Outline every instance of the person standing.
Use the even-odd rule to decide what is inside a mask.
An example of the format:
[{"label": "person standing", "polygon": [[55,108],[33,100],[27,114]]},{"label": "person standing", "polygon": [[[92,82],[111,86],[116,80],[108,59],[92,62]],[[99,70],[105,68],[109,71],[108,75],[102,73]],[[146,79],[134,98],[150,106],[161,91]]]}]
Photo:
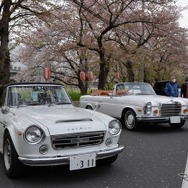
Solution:
[{"label": "person standing", "polygon": [[181,91],[180,96],[184,98],[188,98],[188,76],[187,78],[186,76],[185,81],[182,85],[181,87]]},{"label": "person standing", "polygon": [[178,97],[179,95],[178,86],[176,81],[176,77],[174,76],[172,76],[171,79],[171,81],[167,83],[165,89],[165,93],[167,96]]}]

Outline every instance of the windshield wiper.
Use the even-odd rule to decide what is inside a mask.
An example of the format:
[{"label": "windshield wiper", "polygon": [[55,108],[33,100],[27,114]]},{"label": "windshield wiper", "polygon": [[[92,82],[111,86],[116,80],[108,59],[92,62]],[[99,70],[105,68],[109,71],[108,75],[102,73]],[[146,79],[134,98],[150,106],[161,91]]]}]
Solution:
[{"label": "windshield wiper", "polygon": [[48,104],[48,108],[49,107],[53,105],[60,105],[73,104],[70,102],[49,102]]},{"label": "windshield wiper", "polygon": [[134,95],[152,95],[154,94],[146,93],[137,93]]},{"label": "windshield wiper", "polygon": [[73,104],[70,102],[60,102],[56,103],[57,105],[68,104]]},{"label": "windshield wiper", "polygon": [[39,103],[29,103],[26,105],[31,106],[42,105]]}]

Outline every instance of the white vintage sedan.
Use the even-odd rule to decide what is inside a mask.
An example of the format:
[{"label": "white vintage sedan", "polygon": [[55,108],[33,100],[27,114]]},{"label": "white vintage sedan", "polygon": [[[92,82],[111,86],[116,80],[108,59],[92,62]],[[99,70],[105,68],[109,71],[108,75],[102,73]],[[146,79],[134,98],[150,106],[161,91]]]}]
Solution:
[{"label": "white vintage sedan", "polygon": [[188,119],[188,99],[171,97],[162,96],[156,95],[151,85],[147,83],[128,82],[126,83],[119,83],[115,85],[112,91],[98,90],[94,91],[91,95],[87,95],[81,96],[80,101],[80,107],[95,110],[104,113],[122,120],[127,129],[132,130],[136,129],[139,122],[144,122],[159,123],[166,122],[170,124],[174,128],[180,128],[185,124],[185,120]]},{"label": "white vintage sedan", "polygon": [[96,165],[96,160],[106,163],[111,163],[115,161],[118,155],[125,148],[118,143],[121,130],[121,126],[120,122],[113,118],[104,114],[89,110],[79,108],[73,106],[70,99],[63,86],[59,84],[43,83],[19,83],[17,84],[10,84],[5,86],[1,98],[0,123],[0,151],[3,155],[3,158],[5,170],[8,176],[12,178],[18,176],[24,165],[35,166],[44,166],[69,164],[70,170],[75,170],[93,167]]}]

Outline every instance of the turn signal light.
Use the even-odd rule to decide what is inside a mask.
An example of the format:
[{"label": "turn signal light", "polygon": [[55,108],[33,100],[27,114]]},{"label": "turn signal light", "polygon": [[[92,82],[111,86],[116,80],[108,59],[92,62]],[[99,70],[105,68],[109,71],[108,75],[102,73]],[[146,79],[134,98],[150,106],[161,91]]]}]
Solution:
[{"label": "turn signal light", "polygon": [[108,138],[105,143],[107,145],[105,146],[110,146],[113,142],[112,138]]},{"label": "turn signal light", "polygon": [[48,146],[47,145],[43,145],[39,148],[39,152],[43,155],[45,155],[48,151]]},{"label": "turn signal light", "polygon": [[155,109],[153,112],[154,115],[158,115],[159,112],[158,109]]},{"label": "turn signal light", "polygon": [[187,109],[183,109],[185,110],[182,112],[187,113],[188,113],[188,108],[185,108]]}]

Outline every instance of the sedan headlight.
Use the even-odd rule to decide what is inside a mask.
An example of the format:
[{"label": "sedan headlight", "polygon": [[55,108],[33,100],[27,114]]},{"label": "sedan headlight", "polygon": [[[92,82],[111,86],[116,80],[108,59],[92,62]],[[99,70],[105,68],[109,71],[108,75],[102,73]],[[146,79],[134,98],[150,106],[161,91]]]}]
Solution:
[{"label": "sedan headlight", "polygon": [[109,131],[111,135],[116,136],[116,135],[120,134],[121,130],[121,123],[117,120],[112,120],[109,124]]},{"label": "sedan headlight", "polygon": [[152,106],[151,102],[149,102],[145,105],[144,110],[145,114],[150,115],[152,111]]},{"label": "sedan headlight", "polygon": [[33,125],[29,127],[28,127],[25,132],[24,135],[25,141],[30,144],[36,144],[40,142],[42,141],[40,140],[43,140],[45,136],[44,131],[40,128],[37,126]]}]

